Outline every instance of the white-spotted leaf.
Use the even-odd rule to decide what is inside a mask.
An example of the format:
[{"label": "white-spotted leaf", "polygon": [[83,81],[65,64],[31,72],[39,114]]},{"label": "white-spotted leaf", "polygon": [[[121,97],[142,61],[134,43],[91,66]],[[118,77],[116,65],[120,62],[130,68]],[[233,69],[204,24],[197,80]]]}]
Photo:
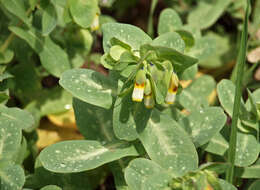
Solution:
[{"label": "white-spotted leaf", "polygon": [[158,29],[158,34],[160,35],[164,33],[171,32],[175,31],[181,28],[182,27],[182,23],[181,19],[177,13],[174,9],[167,8],[162,11],[159,18]]},{"label": "white-spotted leaf", "polygon": [[164,188],[162,187],[167,187],[168,184],[170,179],[171,179],[171,175],[156,163],[150,160],[142,158],[138,158],[130,162],[128,166],[125,171],[125,178],[127,183],[131,189],[146,190],[150,189],[151,190],[156,190]]},{"label": "white-spotted leaf", "polygon": [[248,166],[252,164],[257,160],[259,153],[260,148],[259,144],[254,136],[250,134],[246,134],[242,133],[239,132],[237,135],[237,139],[235,163],[236,166],[242,166],[240,167]]},{"label": "white-spotted leaf", "polygon": [[84,69],[73,69],[67,71],[63,73],[59,82],[61,86],[71,93],[73,96],[81,100],[94,105],[105,108],[107,109],[111,107],[112,103],[112,94],[114,89],[115,91],[115,84],[112,80],[105,76],[100,73],[96,72],[92,70]]},{"label": "white-spotted leaf", "polygon": [[32,115],[28,112],[19,108],[9,108],[4,106],[0,106],[0,125],[7,125],[12,127],[16,127],[22,129],[26,129],[24,130],[31,128],[34,124],[34,119]]},{"label": "white-spotted leaf", "polygon": [[[13,159],[14,156],[17,152],[20,146],[21,141],[22,137],[22,132],[20,128],[12,122],[9,120],[4,120],[0,118],[0,161],[3,160],[7,160]],[[1,118],[1,114],[0,112],[0,116]]]},{"label": "white-spotted leaf", "polygon": [[98,1],[96,0],[69,0],[69,6],[71,15],[76,23],[81,26],[81,27],[86,28],[90,27],[93,22],[95,18],[96,14],[99,14]]},{"label": "white-spotted leaf", "polygon": [[179,121],[180,122],[186,131],[191,136],[192,140],[196,147],[202,146],[203,145],[209,141],[214,135],[220,131],[226,122],[227,117],[226,116],[221,108],[217,107],[209,107],[207,108],[198,110],[193,112],[188,116]]},{"label": "white-spotted leaf", "polygon": [[186,172],[194,170],[198,167],[198,156],[195,147],[187,133],[182,129],[180,125],[169,117],[168,115],[162,114],[158,111],[154,109],[151,117],[147,125],[144,129],[139,131],[139,138],[144,146],[150,158],[157,163],[162,167],[171,172],[173,176],[183,176]]},{"label": "white-spotted leaf", "polygon": [[34,50],[35,52],[39,54],[41,62],[41,63],[46,70],[50,73],[57,77],[60,77],[60,75],[71,67],[69,61],[67,53],[58,45],[52,41],[50,37],[46,37],[44,38],[33,28],[28,29],[24,29],[17,27],[12,26],[8,28],[22,39],[26,41]]},{"label": "white-spotted leaf", "polygon": [[145,127],[150,116],[151,110],[146,108],[145,107],[143,103],[144,102],[133,102],[131,98],[131,93],[123,97],[118,97],[115,103],[114,109],[113,112],[113,126],[114,132],[117,138],[125,140],[130,140],[128,141],[135,140],[138,136],[137,131],[136,131],[138,128]]},{"label": "white-spotted leaf", "polygon": [[152,40],[146,33],[139,28],[128,24],[114,23],[107,23],[103,25],[102,24],[103,40],[103,46],[105,53],[108,53],[111,46],[110,41],[110,39],[114,37],[127,44],[130,45],[133,50],[139,50],[140,46],[147,43],[151,42]]},{"label": "white-spotted leaf", "polygon": [[0,173],[0,189],[3,190],[21,190],[25,182],[25,177],[24,172],[21,166],[17,165],[4,165],[6,166],[1,166]]},{"label": "white-spotted leaf", "polygon": [[178,51],[183,53],[185,48],[185,43],[181,36],[178,33],[174,32],[169,32],[161,35],[154,39],[151,43],[151,45],[158,46],[162,46],[172,48]]},{"label": "white-spotted leaf", "polygon": [[134,147],[128,143],[124,142],[117,142],[113,144],[104,146],[98,141],[82,140],[74,140],[72,141],[65,141],[54,144],[46,148],[41,152],[39,157],[42,164],[44,168],[53,172],[62,173],[71,173],[84,171],[96,168],[106,163],[128,156],[134,156],[138,155]]},{"label": "white-spotted leaf", "polygon": [[73,107],[75,114],[77,126],[79,130],[84,137],[89,140],[97,140],[103,142],[110,142],[116,139],[116,138],[113,131],[112,122],[112,109],[108,110],[82,101],[78,99],[74,98],[73,101]]}]

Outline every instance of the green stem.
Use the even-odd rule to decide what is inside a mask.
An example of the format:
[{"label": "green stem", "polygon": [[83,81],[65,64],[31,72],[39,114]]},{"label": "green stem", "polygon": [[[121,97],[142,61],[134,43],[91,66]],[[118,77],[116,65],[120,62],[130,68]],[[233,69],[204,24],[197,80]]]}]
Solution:
[{"label": "green stem", "polygon": [[5,41],[0,48],[0,53],[4,53],[5,51],[8,47],[11,42],[15,36],[12,32]]},{"label": "green stem", "polygon": [[248,28],[248,24],[250,5],[250,0],[247,0],[247,6],[242,33],[241,39],[240,48],[238,56],[237,64],[236,87],[234,104],[233,111],[231,128],[231,132],[229,144],[228,157],[228,161],[231,165],[231,167],[227,170],[226,179],[229,183],[233,184],[234,174],[235,158],[236,152],[237,132],[237,125],[239,116],[239,112],[241,100],[242,92],[242,83],[244,68],[244,66],[246,58],[247,44]]},{"label": "green stem", "polygon": [[148,23],[148,27],[147,32],[152,38],[154,37],[153,22],[153,14],[156,6],[158,2],[158,0],[152,0],[152,2],[150,8]]}]

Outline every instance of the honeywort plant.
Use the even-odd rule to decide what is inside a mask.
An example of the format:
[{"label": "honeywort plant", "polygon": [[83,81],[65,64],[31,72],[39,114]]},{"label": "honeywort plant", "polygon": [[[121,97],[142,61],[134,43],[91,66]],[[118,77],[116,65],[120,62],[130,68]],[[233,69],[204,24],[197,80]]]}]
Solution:
[{"label": "honeywort plant", "polygon": [[[235,186],[224,180],[225,174],[231,171],[234,176],[234,184],[238,187],[243,179],[260,178],[258,154],[259,156],[260,94],[259,88],[253,92],[247,90],[248,98],[246,102],[237,95],[234,101],[236,85],[230,80],[224,79],[217,84],[209,74],[195,78],[199,65],[206,68],[213,67],[225,67],[220,60],[224,53],[226,40],[216,34],[200,32],[213,25],[225,10],[234,16],[240,18],[236,11],[240,5],[230,0],[222,0],[211,2],[201,1],[188,16],[186,25],[174,9],[166,8],[160,13],[157,31],[158,36],[154,38],[149,37],[154,35],[151,17],[158,2],[154,0],[151,7],[148,35],[139,28],[130,24],[115,23],[112,19],[101,14],[97,0],[82,1],[78,0],[60,1],[10,1],[0,0],[1,27],[0,48],[1,87],[0,126],[0,189],[12,190],[29,189],[60,190],[96,189],[97,185],[104,183],[104,178],[112,172],[116,189],[147,190],[159,189],[170,190],[207,190],[211,189],[236,190]],[[60,142],[47,147],[38,154],[36,145],[37,135],[35,130],[41,117],[55,113],[59,113],[71,108],[72,103],[78,129],[86,140],[73,140]],[[100,58],[100,62],[109,72],[108,77],[94,70],[79,68],[84,59],[94,60],[89,53],[93,40],[102,32],[104,53]],[[49,74],[59,78],[60,87],[46,88],[41,83]],[[228,117],[237,121],[237,139],[231,138],[230,150],[228,142],[230,134]],[[251,82],[254,64],[243,78],[244,87]],[[9,95],[15,96],[24,109],[9,107],[16,104],[12,98],[7,102]],[[259,189],[259,180],[251,180],[248,189],[253,190]],[[191,84],[182,90],[181,79],[192,79]],[[114,1],[99,1],[100,6],[110,6]],[[182,0],[186,7],[192,7],[195,2]],[[221,107],[214,101],[215,87]],[[227,150],[235,152],[232,160],[227,155]],[[122,10],[123,4],[127,7],[128,1],[118,1]],[[232,113],[239,106],[239,114],[234,117]],[[102,29],[93,34],[98,25],[98,19]],[[229,182],[233,179],[232,175],[226,175]],[[257,19],[254,19],[253,26],[257,28]],[[187,11],[177,7],[179,13]],[[222,42],[219,48],[218,40]],[[234,73],[231,78],[237,78]],[[258,0],[255,7],[260,5]]]}]

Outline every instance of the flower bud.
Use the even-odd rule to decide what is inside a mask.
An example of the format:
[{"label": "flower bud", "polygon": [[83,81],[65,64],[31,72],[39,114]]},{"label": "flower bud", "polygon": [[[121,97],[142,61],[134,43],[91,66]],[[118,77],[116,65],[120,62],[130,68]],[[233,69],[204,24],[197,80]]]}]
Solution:
[{"label": "flower bud", "polygon": [[90,28],[91,28],[91,31],[95,31],[99,29],[99,15],[97,12],[96,14]]},{"label": "flower bud", "polygon": [[168,104],[173,104],[176,98],[176,94],[178,89],[179,80],[177,75],[175,75],[177,74],[173,72],[171,77],[170,82],[168,89],[167,96],[166,94],[165,102]]},{"label": "flower bud", "polygon": [[151,87],[151,83],[150,82],[147,78],[146,81],[144,93],[144,104],[146,108],[150,109],[154,107],[155,103]]}]

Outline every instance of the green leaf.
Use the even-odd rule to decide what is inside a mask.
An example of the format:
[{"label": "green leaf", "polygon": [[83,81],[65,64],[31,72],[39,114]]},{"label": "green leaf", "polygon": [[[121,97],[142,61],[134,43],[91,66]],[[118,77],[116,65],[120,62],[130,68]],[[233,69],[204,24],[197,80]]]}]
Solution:
[{"label": "green leaf", "polygon": [[218,0],[214,1],[200,1],[199,0],[198,5],[193,11],[192,10],[188,16],[188,24],[191,25],[195,26],[201,29],[205,29],[209,27],[215,23],[225,10],[227,7],[232,1],[233,0]]},{"label": "green leaf", "polygon": [[[217,68],[223,66],[228,63],[232,61],[233,58],[234,60],[235,53],[234,49],[236,48],[234,42],[233,44],[229,36],[217,34],[218,33],[209,32],[208,34],[203,37],[197,40],[196,43],[198,42],[197,49],[198,47],[200,52],[201,50],[201,55],[203,55],[199,61],[199,65],[205,68]],[[196,52],[196,49],[192,50]],[[213,42],[211,43],[206,43],[208,42]]]},{"label": "green leaf", "polygon": [[132,50],[139,50],[141,45],[151,42],[152,40],[148,35],[139,28],[136,27],[128,24],[114,23],[107,23],[102,25],[103,39],[103,46],[105,53],[108,53],[111,46],[110,41],[110,39],[114,37],[123,42],[131,46]]},{"label": "green leaf", "polygon": [[256,190],[260,189],[260,180],[258,180],[254,181],[249,187],[248,190]]},{"label": "green leaf", "polygon": [[1,0],[0,3],[10,12],[16,16],[20,19],[28,26],[32,25],[30,23],[30,22],[29,18],[27,16],[25,6],[23,1],[11,0],[5,1],[7,0]]},{"label": "green leaf", "polygon": [[249,109],[250,112],[256,116],[257,116],[257,108],[256,101],[252,93],[248,90],[247,89],[248,94],[248,98],[250,103],[250,108],[252,109]]},{"label": "green leaf", "polygon": [[14,82],[14,88],[13,93],[15,93],[16,97],[20,99],[21,103],[25,105],[29,102],[34,98],[36,93],[39,92],[42,86],[41,83],[41,79],[40,79],[33,63],[29,62],[20,62],[20,63],[14,66],[10,69],[10,73],[14,76],[16,76],[10,81]]},{"label": "green leaf", "polygon": [[181,37],[185,43],[185,44],[186,49],[188,49],[192,47],[193,45],[194,47],[195,41],[193,34],[191,32],[181,29],[180,29],[176,31]]},{"label": "green leaf", "polygon": [[49,185],[47,186],[46,186],[40,189],[41,190],[63,190],[61,188],[55,185]]},{"label": "green leaf", "polygon": [[96,72],[92,70],[84,69],[73,69],[67,71],[63,73],[59,82],[61,86],[71,93],[75,97],[90,104],[91,104],[108,109],[111,107],[112,103],[112,95],[114,90],[115,92],[115,84],[112,80],[105,76],[100,73]]},{"label": "green leaf", "polygon": [[207,163],[200,165],[200,170],[207,170],[211,172],[213,172],[217,174],[220,174],[225,173],[230,166],[231,165],[225,162],[207,162]]},{"label": "green leaf", "polygon": [[[217,92],[219,100],[221,104],[221,105],[228,114],[232,117],[234,101],[235,93],[235,85],[229,80],[224,79],[220,81],[217,86]],[[242,99],[241,98],[240,109],[240,114],[244,114],[245,116],[246,112],[247,112]]]},{"label": "green leaf", "polygon": [[14,56],[14,52],[12,50],[8,49],[3,52],[0,52],[0,64],[6,64],[10,62],[12,61],[10,60],[12,60]]},{"label": "green leaf", "polygon": [[106,163],[128,156],[136,156],[138,155],[134,147],[129,144],[125,142],[119,142],[109,145],[103,146],[100,142],[96,141],[84,140],[74,140],[72,141],[65,141],[57,143],[46,148],[41,152],[39,157],[43,167],[53,172],[60,173],[71,173],[84,171],[96,168]]},{"label": "green leaf", "polygon": [[260,165],[258,164],[254,164],[254,165],[247,167],[236,167],[235,170],[235,175],[238,177],[242,178],[255,179],[259,179],[260,177]]},{"label": "green leaf", "polygon": [[21,190],[23,186],[25,181],[25,177],[24,172],[21,166],[17,165],[3,165],[5,166],[1,166],[0,173],[0,189],[7,190]]},{"label": "green leaf", "polygon": [[183,53],[185,48],[185,43],[179,34],[175,32],[169,32],[161,35],[154,39],[151,43],[151,45],[156,46],[160,46],[172,48],[178,51]]},{"label": "green leaf", "polygon": [[181,29],[182,25],[182,22],[179,16],[175,10],[173,9],[167,8],[162,11],[159,17],[158,30],[158,34],[160,35],[164,33],[171,32]]},{"label": "green leaf", "polygon": [[93,22],[96,15],[97,14],[100,12],[98,6],[98,1],[96,0],[86,0],[88,1],[80,0],[69,0],[69,7],[71,15],[72,16],[74,21],[79,25],[84,28],[89,28]]},{"label": "green leaf", "polygon": [[59,86],[57,86],[57,87],[49,89],[45,89],[41,91],[36,95],[37,107],[39,107],[41,114],[41,116],[43,116],[51,114],[58,114],[64,112],[68,110],[72,107],[72,95],[68,92]]},{"label": "green leaf", "polygon": [[183,90],[179,96],[177,96],[177,99],[183,107],[191,111],[193,111],[197,112],[197,110],[199,110],[201,106],[207,107],[209,103],[208,103],[207,99],[212,92],[215,88],[216,83],[212,77],[208,75],[203,75],[192,82],[188,87]]},{"label": "green leaf", "polygon": [[23,135],[22,140],[22,141],[20,145],[19,149],[16,154],[14,158],[16,158],[15,161],[16,164],[22,165],[24,160],[28,155],[27,146],[27,141],[25,137]]},{"label": "green leaf", "polygon": [[180,127],[178,123],[171,119],[168,115],[162,114],[158,111],[154,109],[151,118],[148,122],[147,126],[143,130],[139,129],[139,137],[148,154],[151,159],[167,170],[172,173],[173,176],[178,177],[183,175],[187,172],[197,169],[198,165],[198,158],[197,153],[195,147],[192,142],[187,133]]},{"label": "green leaf", "polygon": [[90,104],[82,101],[78,99],[74,98],[73,101],[73,107],[75,114],[77,126],[79,130],[84,137],[89,140],[97,140],[103,142],[110,142],[116,140],[113,130],[112,122],[111,117],[112,119],[112,111],[110,108],[109,110],[96,106]]},{"label": "green leaf", "polygon": [[3,118],[2,115],[4,113],[0,113],[0,161],[4,160],[8,161],[14,157],[18,150],[21,142],[22,136],[22,132],[19,126],[15,126],[14,123],[10,122],[10,120]]},{"label": "green leaf", "polygon": [[222,189],[223,190],[237,190],[237,188],[231,184],[226,181],[222,179],[218,179],[218,181]]},{"label": "green leaf", "polygon": [[156,190],[164,188],[162,187],[167,187],[168,183],[171,178],[170,174],[168,173],[156,163],[150,160],[142,158],[137,158],[130,162],[128,166],[125,170],[125,178],[127,183],[131,189],[146,190],[150,189],[151,190]]},{"label": "green leaf", "polygon": [[0,119],[2,124],[14,126],[20,129],[28,129],[34,125],[34,120],[32,115],[28,112],[24,110],[22,110],[18,108],[9,108],[4,106],[0,106]]},{"label": "green leaf", "polygon": [[248,166],[255,162],[258,157],[260,148],[259,144],[254,136],[250,134],[246,134],[238,132],[237,137],[236,147],[235,164],[237,166]]},{"label": "green leaf", "polygon": [[0,74],[0,82],[1,82],[6,79],[15,77],[11,74],[7,72],[4,72],[6,73]]},{"label": "green leaf", "polygon": [[[66,174],[58,173],[54,173],[45,169],[40,162],[38,157],[35,162],[34,174],[28,175],[27,174],[27,179],[25,184],[25,188],[26,187],[34,189],[39,189],[50,184],[58,186],[62,188],[62,189],[77,190],[89,190],[94,189],[91,185],[89,179],[90,181],[89,176],[90,177],[87,172],[73,173],[64,173]],[[95,173],[94,169],[90,172]]]},{"label": "green leaf", "polygon": [[217,107],[210,107],[208,108],[202,109],[192,112],[191,114],[184,118],[180,120],[180,122],[186,131],[191,136],[192,140],[196,147],[197,147],[201,146],[209,141],[214,135],[220,131],[226,122],[227,117],[226,116],[221,108]]},{"label": "green leaf", "polygon": [[200,38],[196,40],[194,47],[187,53],[191,56],[195,57],[199,59],[199,63],[204,60],[206,59],[213,54],[215,54],[216,50],[216,40],[210,37],[205,36],[205,37]]},{"label": "green leaf", "polygon": [[[253,93],[248,94],[249,96],[248,100],[246,102],[246,106],[247,110],[251,111],[252,113],[254,109],[255,109],[257,108],[253,108],[252,102],[254,102],[256,105],[258,101],[259,103],[260,101],[260,89],[256,89]],[[250,96],[251,98],[253,100],[250,100]]]},{"label": "green leaf", "polygon": [[171,48],[159,46],[154,46],[147,44],[146,44],[141,47],[141,51],[144,53],[150,51],[154,51],[157,55],[160,58],[168,60],[172,62],[174,68],[177,73],[182,72],[193,65],[198,61],[197,59],[183,54]]},{"label": "green leaf", "polygon": [[9,99],[8,91],[0,91],[0,104],[5,104],[3,103]]},{"label": "green leaf", "polygon": [[29,0],[29,3],[31,10],[34,10],[38,2],[37,0]]},{"label": "green leaf", "polygon": [[194,80],[196,76],[196,75],[198,72],[198,64],[194,64],[194,65],[186,69],[181,75],[179,79],[182,80]]},{"label": "green leaf", "polygon": [[54,27],[55,28],[57,24],[57,15],[56,10],[53,4],[51,3],[53,2],[49,2],[44,8],[43,10],[42,21],[42,33],[45,37],[46,36],[53,31]]},{"label": "green leaf", "polygon": [[113,115],[113,126],[114,132],[117,138],[126,140],[130,141],[135,140],[138,136],[136,129],[140,128],[141,127],[145,127],[150,116],[151,110],[146,108],[145,107],[143,103],[144,102],[136,103],[138,102],[133,102],[131,98],[131,94],[129,94],[123,97],[117,97],[117,99],[114,106]]},{"label": "green leaf", "polygon": [[218,155],[223,156],[226,152],[228,149],[228,145],[229,147],[228,141],[219,133],[216,134],[212,137],[207,145],[206,144],[205,150],[208,152]]},{"label": "green leaf", "polygon": [[32,28],[29,30],[22,29],[17,27],[9,27],[9,29],[17,35],[24,40],[39,54],[41,62],[43,66],[47,71],[55,76],[59,77],[63,72],[71,68],[68,58],[68,56],[66,53],[61,47],[56,44],[48,37],[44,38],[40,36],[40,35],[36,30]]}]

